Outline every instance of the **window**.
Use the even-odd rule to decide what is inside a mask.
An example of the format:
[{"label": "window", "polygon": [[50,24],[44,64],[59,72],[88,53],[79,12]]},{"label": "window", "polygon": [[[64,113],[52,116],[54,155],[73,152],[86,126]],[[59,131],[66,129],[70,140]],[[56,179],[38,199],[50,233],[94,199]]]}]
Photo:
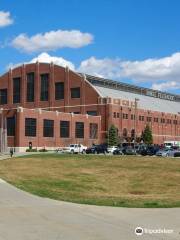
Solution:
[{"label": "window", "polygon": [[158,123],[158,118],[154,118],[154,122]]},{"label": "window", "polygon": [[123,137],[127,137],[128,133],[126,128],[124,128],[123,131]]},{"label": "window", "polygon": [[117,118],[120,118],[120,113],[117,113]]},{"label": "window", "polygon": [[34,100],[34,73],[32,72],[33,73],[28,73],[27,76],[27,102],[33,102]]},{"label": "window", "polygon": [[131,138],[133,138],[134,140],[135,136],[135,129],[132,129],[131,132]]},{"label": "window", "polygon": [[13,78],[13,103],[20,103],[20,83],[21,79],[19,77],[17,78]]},{"label": "window", "polygon": [[167,119],[167,124],[171,124],[171,119]]},{"label": "window", "polygon": [[93,116],[97,116],[97,111],[87,111],[87,114]]},{"label": "window", "polygon": [[60,121],[60,137],[65,138],[69,138],[69,128],[70,124],[69,121]]},{"label": "window", "polygon": [[147,117],[147,122],[151,122],[152,118],[151,117]]},{"label": "window", "polygon": [[0,89],[0,103],[1,105],[6,104],[7,104],[7,89]]},{"label": "window", "polygon": [[78,87],[74,88],[71,88],[71,98],[80,98],[80,88]]},{"label": "window", "polygon": [[90,129],[89,127],[90,133],[90,139],[97,139],[98,137],[98,124],[96,123],[90,123]]},{"label": "window", "polygon": [[114,118],[116,118],[116,112],[114,112],[113,115]]},{"label": "window", "polygon": [[177,125],[177,120],[173,120],[173,124]]},{"label": "window", "polygon": [[133,114],[131,114],[131,120],[135,120],[135,115]]},{"label": "window", "polygon": [[165,119],[163,118],[161,118],[161,123],[165,123]]},{"label": "window", "polygon": [[41,77],[41,93],[40,100],[43,101],[48,101],[48,95],[49,81],[49,74],[42,74]]},{"label": "window", "polygon": [[76,138],[84,138],[84,123],[82,122],[76,122],[75,130],[75,134]]},{"label": "window", "polygon": [[7,120],[7,136],[15,136],[15,117],[8,117]]},{"label": "window", "polygon": [[139,121],[144,121],[144,116],[139,115],[141,116],[139,116]]},{"label": "window", "polygon": [[25,136],[30,136],[35,137],[36,135],[36,119],[34,118],[25,118]]},{"label": "window", "polygon": [[56,83],[55,84],[55,100],[59,100],[64,99],[64,83],[62,82],[58,82]]},{"label": "window", "polygon": [[54,120],[50,120],[44,119],[43,134],[44,137],[53,137],[54,135]]},{"label": "window", "polygon": [[128,119],[128,114],[124,113],[123,114],[123,119]]}]

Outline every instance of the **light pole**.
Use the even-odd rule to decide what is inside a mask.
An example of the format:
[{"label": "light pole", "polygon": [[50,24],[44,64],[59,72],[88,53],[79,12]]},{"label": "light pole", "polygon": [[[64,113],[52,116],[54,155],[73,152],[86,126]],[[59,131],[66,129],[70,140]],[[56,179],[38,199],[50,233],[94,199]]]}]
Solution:
[{"label": "light pole", "polygon": [[137,106],[139,99],[137,98],[135,98],[135,105],[134,120],[134,147],[135,149],[135,145],[137,137],[136,131],[137,129],[137,119],[138,121],[137,116],[138,118],[137,113]]}]

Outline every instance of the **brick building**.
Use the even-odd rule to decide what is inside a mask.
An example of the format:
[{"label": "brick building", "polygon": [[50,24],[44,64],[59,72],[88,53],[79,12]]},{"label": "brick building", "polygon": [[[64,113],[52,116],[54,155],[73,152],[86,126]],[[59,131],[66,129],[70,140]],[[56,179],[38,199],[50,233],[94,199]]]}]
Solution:
[{"label": "brick building", "polygon": [[146,124],[149,124],[153,132],[153,138],[155,143],[161,143],[166,140],[180,140],[180,96],[152,90],[114,81],[77,73],[70,70],[53,64],[38,63],[23,65],[12,70],[0,77],[0,97],[1,119],[1,149],[4,141],[3,136],[7,135],[7,140],[8,146],[12,146],[19,150],[23,150],[28,147],[29,143],[32,143],[33,147],[41,147],[54,148],[72,143],[82,143],[89,146],[93,143],[99,143],[104,141],[108,129],[113,123],[118,129],[118,133],[121,141],[125,141],[130,138],[133,139],[140,136]]}]

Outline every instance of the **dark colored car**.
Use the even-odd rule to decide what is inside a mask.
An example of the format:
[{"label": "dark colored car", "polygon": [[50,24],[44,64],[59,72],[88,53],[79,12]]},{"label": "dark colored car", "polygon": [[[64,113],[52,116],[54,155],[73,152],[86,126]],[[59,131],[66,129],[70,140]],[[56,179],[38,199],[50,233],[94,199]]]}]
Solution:
[{"label": "dark colored car", "polygon": [[128,147],[123,149],[123,153],[126,155],[136,155],[137,153],[135,148],[131,147]]},{"label": "dark colored car", "polygon": [[146,156],[146,155],[150,156],[157,155],[155,154],[159,151],[159,147],[155,146],[147,146],[147,147],[141,150],[140,153],[141,155]]},{"label": "dark colored car", "polygon": [[94,145],[91,147],[86,149],[86,154],[97,154],[104,153],[102,154],[108,153],[107,148],[107,146],[103,145]]}]

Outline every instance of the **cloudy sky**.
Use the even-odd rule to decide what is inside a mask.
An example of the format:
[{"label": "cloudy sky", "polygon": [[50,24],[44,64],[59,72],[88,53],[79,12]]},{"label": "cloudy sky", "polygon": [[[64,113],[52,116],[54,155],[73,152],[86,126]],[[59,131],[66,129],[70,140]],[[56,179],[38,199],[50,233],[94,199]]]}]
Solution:
[{"label": "cloudy sky", "polygon": [[133,84],[149,87],[156,89],[180,94],[180,13],[179,15],[180,4],[180,0],[97,0],[88,0],[84,1],[78,0],[37,0],[33,0],[29,1],[25,0],[2,0],[0,6],[0,74],[5,73],[10,67],[14,67],[19,64],[38,61],[47,62],[52,62],[64,66],[68,66],[73,70]]}]

